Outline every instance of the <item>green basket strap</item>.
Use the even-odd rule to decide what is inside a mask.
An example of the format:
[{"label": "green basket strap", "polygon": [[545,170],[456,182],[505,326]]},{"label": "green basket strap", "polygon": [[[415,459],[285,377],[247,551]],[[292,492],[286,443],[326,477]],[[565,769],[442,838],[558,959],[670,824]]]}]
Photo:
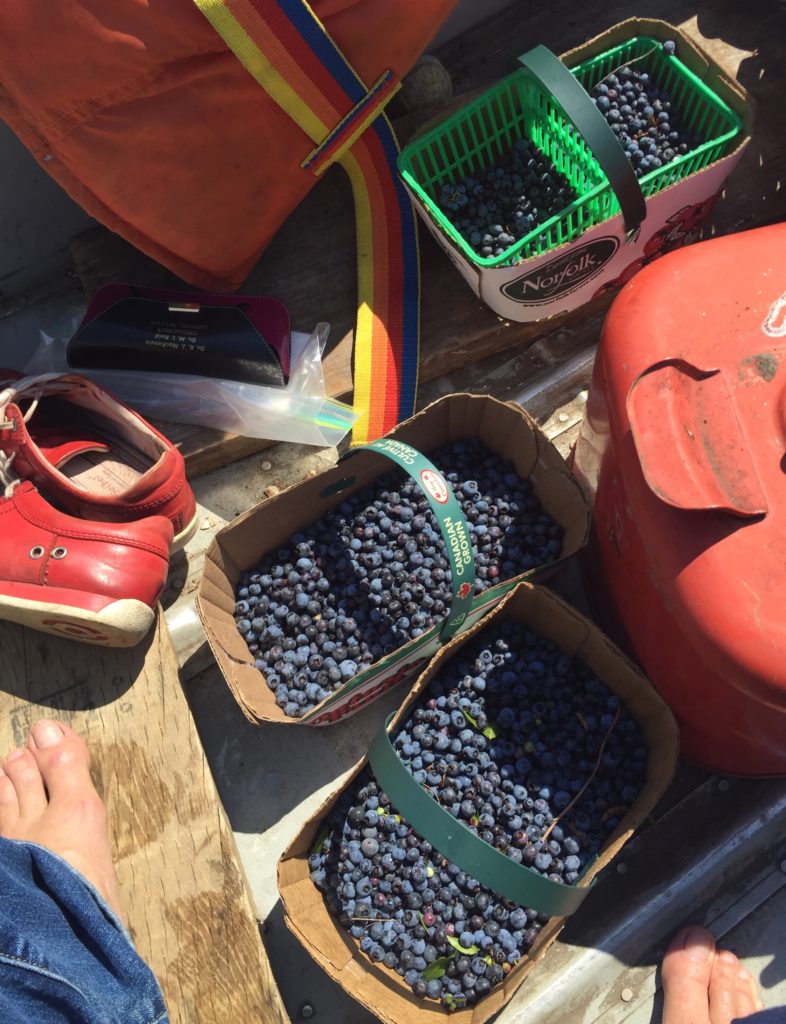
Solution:
[{"label": "green basket strap", "polygon": [[585,141],[607,178],[618,200],[627,233],[636,230],[646,217],[646,202],[633,168],[618,140],[603,116],[579,82],[562,62],[544,46],[538,45],[517,60],[544,86]]},{"label": "green basket strap", "polygon": [[421,488],[435,516],[444,541],[451,568],[452,601],[440,633],[440,639],[446,643],[463,624],[471,610],[475,591],[475,564],[469,529],[460,506],[447,480],[427,458],[411,446],[390,438],[382,438],[369,444],[355,447],[343,459],[351,458],[357,452],[366,449],[382,454],[400,466]]},{"label": "green basket strap", "polygon": [[[418,834],[442,854],[488,888],[518,904],[552,916],[567,916],[577,910],[592,887],[579,887],[553,882],[527,866],[518,863],[489,845],[443,807],[418,784],[399,758],[391,742],[387,729],[393,716],[391,715],[371,744],[368,755],[369,765],[377,781],[390,799],[392,805],[412,826]],[[581,874],[589,870],[589,863]]]}]

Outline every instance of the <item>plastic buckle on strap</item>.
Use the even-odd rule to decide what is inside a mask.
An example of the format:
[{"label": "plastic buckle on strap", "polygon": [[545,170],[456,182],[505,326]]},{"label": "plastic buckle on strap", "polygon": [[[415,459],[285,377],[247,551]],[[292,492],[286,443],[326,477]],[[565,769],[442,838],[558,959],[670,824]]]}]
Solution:
[{"label": "plastic buckle on strap", "polygon": [[301,167],[319,176],[335,162],[339,160],[365,130],[382,112],[385,106],[400,88],[401,84],[391,70],[386,70],[368,91],[332,130],[307,156],[301,163]]}]

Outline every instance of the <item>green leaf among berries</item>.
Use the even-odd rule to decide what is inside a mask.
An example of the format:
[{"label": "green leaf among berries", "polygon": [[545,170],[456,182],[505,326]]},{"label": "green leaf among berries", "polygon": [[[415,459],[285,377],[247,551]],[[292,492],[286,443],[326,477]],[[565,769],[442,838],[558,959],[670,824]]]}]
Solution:
[{"label": "green leaf among berries", "polygon": [[468,947],[462,946],[459,940],[454,936],[447,936],[448,943],[461,953],[467,955],[474,955],[479,951],[479,947],[475,945]]},{"label": "green leaf among berries", "polygon": [[453,957],[441,957],[435,960],[425,968],[420,977],[425,981],[435,980],[441,978],[445,973],[449,964]]}]

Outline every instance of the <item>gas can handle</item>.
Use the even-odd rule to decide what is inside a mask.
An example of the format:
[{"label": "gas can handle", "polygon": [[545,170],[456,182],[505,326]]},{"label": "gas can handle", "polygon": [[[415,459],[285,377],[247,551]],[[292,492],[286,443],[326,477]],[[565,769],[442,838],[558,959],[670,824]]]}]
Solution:
[{"label": "gas can handle", "polygon": [[519,63],[537,80],[543,85],[584,140],[606,176],[619,203],[627,234],[635,232],[646,217],[646,202],[633,168],[616,136],[581,84],[563,63],[543,45],[539,45],[518,58]]},{"label": "gas can handle", "polygon": [[634,381],[627,396],[626,407],[634,443],[644,477],[652,492],[664,502],[678,509],[693,510],[719,509],[745,518],[765,514],[768,506],[733,400],[732,394],[722,372],[716,369],[702,370],[681,359],[671,359],[652,365]]}]

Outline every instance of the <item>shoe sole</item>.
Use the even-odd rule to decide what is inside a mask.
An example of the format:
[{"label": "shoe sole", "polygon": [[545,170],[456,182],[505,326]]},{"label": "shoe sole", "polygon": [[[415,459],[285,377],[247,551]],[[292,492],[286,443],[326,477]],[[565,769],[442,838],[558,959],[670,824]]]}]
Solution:
[{"label": "shoe sole", "polygon": [[199,520],[199,512],[197,511],[191,521],[180,533],[176,534],[170,547],[172,553],[179,551],[190,541],[197,532]]},{"label": "shoe sole", "polygon": [[[123,599],[112,601],[99,610],[83,609],[73,605],[74,593],[57,588],[24,586],[5,586],[6,592],[0,593],[0,619],[12,622],[46,633],[93,645],[117,648],[132,647],[141,641],[149,631],[155,618],[155,611],[143,602],[133,599]],[[46,601],[30,596],[21,596],[18,590],[28,592],[37,590],[46,594]],[[17,593],[7,593],[11,588]]]}]

